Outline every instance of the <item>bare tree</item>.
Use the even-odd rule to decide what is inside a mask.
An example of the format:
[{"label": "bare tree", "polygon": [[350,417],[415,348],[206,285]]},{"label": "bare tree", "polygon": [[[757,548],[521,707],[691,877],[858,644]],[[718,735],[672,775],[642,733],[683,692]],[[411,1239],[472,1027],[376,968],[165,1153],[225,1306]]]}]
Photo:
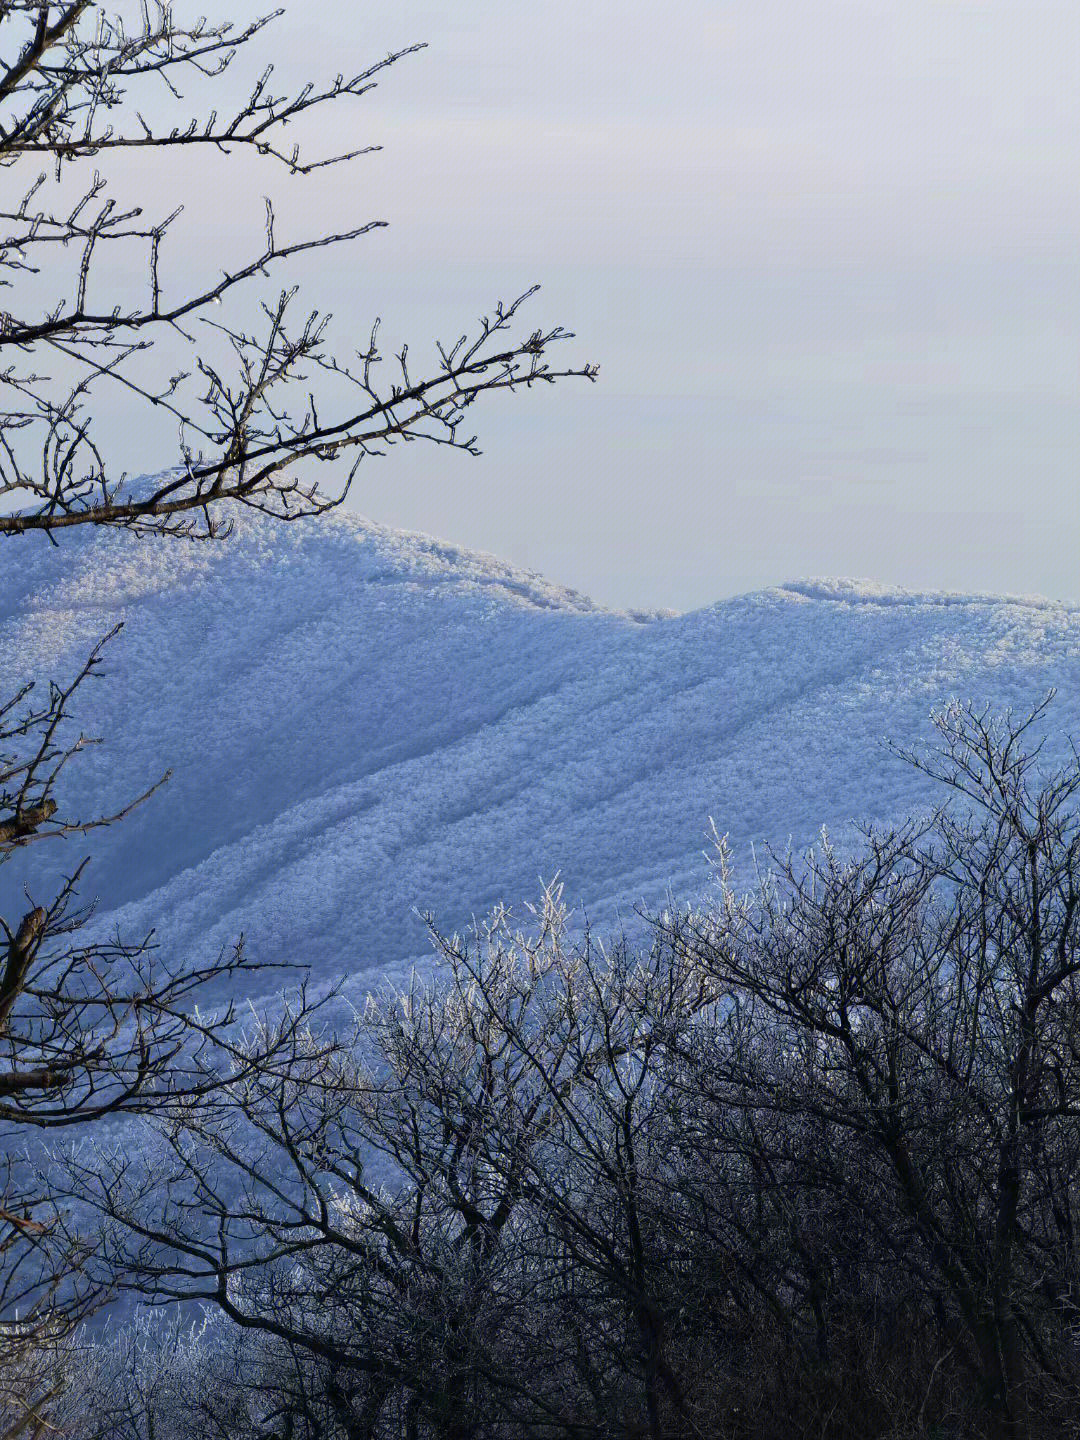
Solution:
[{"label": "bare tree", "polygon": [[[247,24],[181,19],[167,0],[148,0],[115,16],[94,0],[5,0],[0,6],[0,168],[10,182],[0,200],[0,282],[9,293],[0,313],[0,536],[39,531],[53,541],[70,525],[113,525],[145,534],[211,538],[228,526],[226,502],[240,503],[285,519],[321,513],[342,501],[360,461],[399,440],[424,439],[476,453],[475,438],[461,428],[465,413],[481,395],[576,376],[595,379],[594,366],[552,368],[547,349],[570,334],[562,328],[519,330],[521,298],[496,307],[453,344],[436,345],[430,369],[415,371],[406,347],[395,358],[394,379],[381,381],[377,323],[346,360],[331,346],[328,314],[299,310],[288,267],[307,251],[353,242],[385,222],[362,217],[346,231],[281,240],[267,199],[264,236],[244,262],[188,287],[172,285],[165,262],[183,196],[158,215],[113,194],[104,167],[117,151],[248,153],[288,178],[351,161],[365,151],[333,146],[334,117],[373,88],[384,71],[421,46],[409,46],[351,74],[280,94],[266,65],[241,100],[229,83],[239,61],[261,45],[274,14]],[[230,1006],[206,1014],[206,999],[247,964],[241,948],[200,969],[155,950],[151,937],[87,939],[81,932],[91,912],[76,899],[87,861],[82,858],[55,894],[27,893],[26,909],[0,924],[0,1136],[5,1172],[0,1200],[0,1366],[25,1380],[3,1395],[0,1433],[37,1433],[58,1339],[107,1292],[111,1278],[87,1275],[86,1241],[45,1177],[28,1162],[19,1138],[199,1100],[205,1107],[224,1077],[315,1062],[304,999],[262,1030],[257,1050],[237,1044]],[[0,704],[0,864],[25,862],[39,843],[82,835],[121,819],[162,782],[117,771],[120,794],[96,816],[64,812],[64,769],[93,738],[77,729],[78,698],[100,669],[107,636],[72,678],[42,687],[19,675]],[[108,390],[130,407],[125,425],[176,436],[154,479],[131,480],[112,458],[119,430],[104,431],[96,416]],[[311,118],[331,140],[328,152],[308,158],[284,136]],[[143,253],[142,280],[110,294],[109,257]],[[182,88],[210,96],[200,114],[185,111]],[[286,285],[274,299],[262,299],[264,282],[279,270]],[[327,489],[316,472],[336,465],[337,478]]]},{"label": "bare tree", "polygon": [[[1080,813],[1080,758],[1045,774],[1033,736],[1046,706],[1021,721],[958,705],[938,716],[941,750],[910,757],[958,799],[927,823],[868,835],[863,853],[846,859],[827,848],[803,866],[781,858],[751,904],[729,891],[718,913],[682,929],[679,936],[726,998],[722,1027],[699,1052],[691,1111],[701,1123],[728,1182],[706,1198],[744,1275],[790,1312],[796,1294],[827,1347],[833,1302],[861,1293],[909,1298],[909,1313],[936,1332],[937,1354],[965,1367],[980,1390],[993,1435],[1012,1439],[1055,1430],[1078,1393],[1076,1209],[1080,1136]],[[756,1199],[754,1206],[729,1204],[739,1180]]]},{"label": "bare tree", "polygon": [[[475,438],[461,429],[465,413],[482,394],[597,373],[591,365],[553,369],[546,357],[551,344],[571,337],[562,327],[517,332],[519,306],[533,291],[495,309],[450,345],[437,345],[432,369],[418,373],[402,348],[392,381],[379,380],[378,322],[346,360],[331,347],[328,314],[297,312],[297,288],[287,284],[274,301],[258,303],[247,323],[227,321],[217,306],[308,250],[350,243],[386,222],[366,219],[345,232],[281,241],[268,199],[264,241],[245,262],[188,290],[172,291],[165,269],[169,232],[183,206],[156,216],[111,195],[99,169],[83,180],[86,162],[133,149],[248,151],[294,177],[353,160],[365,151],[330,151],[310,159],[285,141],[286,126],[318,116],[323,134],[334,136],[333,112],[371,91],[382,72],[421,46],[409,46],[351,75],[279,95],[268,65],[242,102],[224,101],[201,117],[184,112],[179,88],[186,78],[220,86],[238,57],[257,47],[272,15],[246,26],[200,20],[183,25],[166,0],[146,0],[130,26],[92,0],[10,0],[0,11],[0,167],[28,173],[20,198],[1,210],[0,267],[14,293],[0,320],[0,380],[9,396],[0,427],[0,535],[102,522],[152,533],[213,534],[217,503],[227,498],[289,519],[340,504],[360,461],[396,440],[422,439],[475,452]],[[103,386],[119,388],[148,422],[168,415],[176,429],[174,458],[162,455],[160,477],[136,483],[115,472],[94,422],[93,401]],[[99,268],[112,250],[142,244],[145,279],[137,294],[108,295]],[[57,277],[44,300],[19,297],[25,281],[42,270]],[[345,465],[332,489],[321,486],[312,467]],[[178,114],[160,125],[145,116],[164,99]],[[57,365],[74,377],[65,387],[47,379]],[[66,283],[60,265],[67,255],[78,258]],[[193,365],[188,342],[200,336]]]},{"label": "bare tree", "polygon": [[668,1259],[651,1218],[663,1128],[653,1125],[665,1091],[657,1055],[707,1001],[701,982],[663,948],[643,957],[627,944],[601,950],[588,939],[570,944],[558,896],[549,893],[534,931],[520,932],[503,911],[469,940],[436,936],[438,983],[371,1001],[351,1042],[331,1063],[232,1086],[233,1112],[194,1110],[166,1130],[168,1153],[142,1169],[117,1156],[112,1170],[73,1170],[74,1190],[108,1217],[101,1262],[153,1301],[203,1299],[260,1340],[259,1363],[247,1369],[258,1413],[306,1421],[305,1437],[322,1433],[310,1417],[330,1413],[327,1435],[412,1437],[694,1435],[691,1408],[669,1361],[662,1303]]},{"label": "bare tree", "polygon": [[[92,1242],[63,1202],[40,1154],[40,1138],[59,1131],[81,1133],[114,1117],[151,1113],[180,1103],[212,1105],[214,1094],[252,1065],[272,1069],[287,1060],[301,1031],[306,1034],[309,1009],[304,999],[264,1033],[257,1053],[236,1042],[234,1007],[227,999],[208,1009],[238,975],[266,968],[247,961],[241,944],[201,967],[158,951],[151,934],[130,942],[117,935],[83,936],[94,907],[79,905],[76,890],[88,862],[83,858],[57,892],[39,900],[28,890],[28,908],[17,925],[0,918],[0,1370],[0,1435],[35,1434],[46,1424],[45,1410],[66,1388],[64,1347],[75,1325],[111,1294],[110,1276],[90,1275],[86,1263]],[[0,866],[11,863],[35,844],[81,835],[121,819],[163,781],[103,817],[74,816],[60,809],[63,771],[93,739],[73,727],[79,693],[98,674],[103,658],[103,641],[67,685],[52,684],[40,704],[30,684],[0,712]]]}]

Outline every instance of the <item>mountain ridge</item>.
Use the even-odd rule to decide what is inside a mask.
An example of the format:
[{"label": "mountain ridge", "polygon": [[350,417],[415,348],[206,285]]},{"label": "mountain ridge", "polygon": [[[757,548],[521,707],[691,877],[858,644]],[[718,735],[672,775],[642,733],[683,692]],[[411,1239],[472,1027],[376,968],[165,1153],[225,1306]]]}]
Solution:
[{"label": "mountain ridge", "polygon": [[[230,539],[201,546],[92,531],[57,551],[9,544],[0,607],[0,694],[31,675],[65,677],[116,620],[126,628],[108,652],[108,675],[87,687],[79,720],[106,739],[72,766],[72,800],[84,811],[123,801],[171,764],[174,781],[127,822],[95,839],[89,889],[101,897],[97,925],[138,933],[155,926],[160,944],[194,958],[216,952],[243,931],[255,959],[307,954],[322,979],[396,974],[427,952],[418,910],[432,908],[450,929],[499,901],[529,901],[555,872],[598,923],[674,893],[697,894],[710,883],[705,857],[710,821],[731,834],[738,859],[756,842],[809,844],[823,823],[839,834],[851,818],[891,820],[930,801],[925,784],[884,749],[884,737],[910,745],[930,738],[929,710],[957,697],[1020,709],[1059,689],[1049,720],[1051,751],[1080,728],[1080,608],[1034,597],[949,596],[844,580],[802,579],[678,615],[617,611],[486,555],[340,513],[292,526],[242,514]],[[31,888],[42,894],[74,855],[72,842],[34,852]]]},{"label": "mountain ridge", "polygon": [[782,583],[776,589],[802,595],[807,599],[833,600],[839,602],[890,605],[909,605],[924,604],[941,606],[990,604],[1015,606],[1043,610],[1061,610],[1071,613],[1080,612],[1080,602],[1057,600],[1037,594],[913,590],[906,587],[886,585],[867,579],[828,577],[807,577],[802,579]]}]

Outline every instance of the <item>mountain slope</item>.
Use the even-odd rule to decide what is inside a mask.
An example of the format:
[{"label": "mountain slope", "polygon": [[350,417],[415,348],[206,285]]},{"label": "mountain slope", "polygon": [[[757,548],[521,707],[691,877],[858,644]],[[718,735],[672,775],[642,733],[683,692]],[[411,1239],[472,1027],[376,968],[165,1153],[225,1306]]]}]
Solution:
[{"label": "mountain slope", "polygon": [[[28,540],[8,545],[0,593],[0,695],[29,674],[66,676],[116,619],[126,624],[110,653],[109,676],[88,688],[79,719],[108,743],[83,755],[70,773],[83,809],[119,802],[170,765],[175,775],[164,793],[97,842],[88,886],[101,897],[100,925],[157,929],[162,944],[193,954],[219,950],[244,930],[252,956],[309,960],[323,978],[352,974],[358,986],[427,950],[416,907],[435,909],[445,926],[459,925],[497,900],[522,901],[559,870],[569,899],[602,920],[638,901],[702,889],[710,816],[744,859],[752,841],[809,843],[823,823],[838,831],[850,817],[887,818],[928,802],[921,780],[883,747],[883,736],[910,743],[929,737],[928,710],[956,696],[1024,708],[1057,686],[1051,744],[1080,729],[1080,610],[1037,600],[909,594],[846,582],[808,582],[765,591],[682,616],[622,615],[496,561],[342,515],[287,527],[243,513],[231,538],[215,546],[145,541],[92,531],[54,547]],[[34,893],[76,857],[70,843],[34,852]]]}]

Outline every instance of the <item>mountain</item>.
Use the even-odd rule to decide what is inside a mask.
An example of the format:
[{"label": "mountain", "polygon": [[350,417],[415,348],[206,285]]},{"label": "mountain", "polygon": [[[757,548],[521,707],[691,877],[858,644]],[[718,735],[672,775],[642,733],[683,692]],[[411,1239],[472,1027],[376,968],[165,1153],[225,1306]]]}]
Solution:
[{"label": "mountain", "polygon": [[[955,697],[1023,709],[1058,687],[1048,719],[1051,751],[1080,730],[1080,609],[1037,599],[912,593],[841,580],[789,584],[680,616],[615,612],[492,558],[383,528],[346,513],[286,526],[243,511],[230,538],[214,545],[149,540],[103,531],[7,542],[0,593],[0,696],[30,676],[66,678],[116,620],[126,627],[108,650],[107,674],[86,687],[78,719],[86,732],[104,737],[71,766],[71,808],[115,807],[170,766],[171,783],[127,821],[95,838],[86,889],[100,897],[96,925],[134,935],[153,926],[169,953],[214,954],[243,931],[253,958],[304,960],[326,981],[349,975],[357,988],[428,953],[418,909],[433,910],[448,929],[502,901],[527,902],[558,871],[568,900],[602,922],[671,891],[686,897],[707,887],[710,816],[748,870],[752,844],[809,844],[823,824],[840,836],[851,818],[889,819],[930,803],[924,782],[882,743],[931,739],[929,711]],[[27,873],[35,896],[82,853],[78,839],[38,847],[0,873],[0,907],[14,911]],[[723,546],[718,544],[716,589],[723,589]]]}]

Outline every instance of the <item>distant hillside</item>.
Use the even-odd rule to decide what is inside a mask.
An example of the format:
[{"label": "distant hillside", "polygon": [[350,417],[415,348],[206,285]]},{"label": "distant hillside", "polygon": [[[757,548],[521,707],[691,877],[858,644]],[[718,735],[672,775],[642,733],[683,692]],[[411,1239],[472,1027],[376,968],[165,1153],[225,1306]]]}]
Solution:
[{"label": "distant hillside", "polygon": [[[839,834],[850,817],[886,818],[927,802],[918,777],[883,749],[884,736],[908,743],[929,737],[928,710],[956,696],[1024,708],[1057,686],[1051,745],[1080,730],[1080,611],[1041,600],[912,594],[842,580],[795,583],[679,616],[623,615],[494,560],[343,515],[287,527],[243,513],[231,538],[217,545],[167,543],[96,531],[63,539],[59,550],[33,537],[5,545],[0,593],[0,694],[30,675],[65,677],[117,618],[127,626],[110,653],[109,676],[86,690],[83,724],[108,742],[87,752],[70,772],[83,806],[115,804],[171,765],[173,782],[134,818],[99,838],[87,888],[100,896],[99,923],[135,931],[154,925],[169,951],[214,952],[244,930],[252,956],[309,960],[324,978],[391,972],[427,950],[416,908],[431,908],[451,927],[500,900],[528,900],[558,870],[569,898],[600,920],[671,890],[684,895],[705,887],[709,817],[748,861],[752,842],[808,844],[823,823]],[[72,841],[35,851],[34,893],[81,852]],[[716,589],[723,589],[723,547],[718,547]]]}]

